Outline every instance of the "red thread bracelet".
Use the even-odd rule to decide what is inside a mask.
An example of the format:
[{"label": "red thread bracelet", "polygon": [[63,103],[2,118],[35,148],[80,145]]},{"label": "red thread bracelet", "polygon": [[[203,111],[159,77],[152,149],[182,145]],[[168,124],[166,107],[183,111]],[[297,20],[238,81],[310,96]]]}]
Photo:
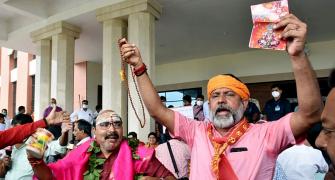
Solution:
[{"label": "red thread bracelet", "polygon": [[147,68],[145,64],[143,62],[142,65],[138,68],[135,69],[134,67],[134,73],[136,76],[140,76],[144,74],[147,70]]}]

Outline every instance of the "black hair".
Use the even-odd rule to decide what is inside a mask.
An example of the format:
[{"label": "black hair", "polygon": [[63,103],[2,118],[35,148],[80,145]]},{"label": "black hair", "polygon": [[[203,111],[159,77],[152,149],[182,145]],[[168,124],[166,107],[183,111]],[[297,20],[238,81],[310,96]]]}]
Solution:
[{"label": "black hair", "polygon": [[201,94],[199,94],[199,96],[198,94],[196,98],[199,98],[204,99],[204,96]]},{"label": "black hair", "polygon": [[0,118],[5,118],[5,115],[1,113],[0,114]]},{"label": "black hair", "polygon": [[30,115],[24,114],[18,114],[15,116],[14,117],[11,123],[13,125],[19,124],[21,125],[29,123],[32,123],[33,121],[32,117]]},{"label": "black hair", "polygon": [[19,106],[18,109],[19,112],[26,109],[25,108],[24,106],[23,106]]},{"label": "black hair", "polygon": [[128,136],[132,136],[133,138],[137,139],[137,133],[135,132],[130,132],[129,131]]},{"label": "black hair", "polygon": [[155,132],[150,132],[148,135],[148,139],[152,134],[156,139],[157,141],[158,139],[157,134]]},{"label": "black hair", "polygon": [[53,134],[54,138],[54,139],[58,139],[61,135],[62,134],[62,130],[61,125],[49,125],[47,129],[49,131]]},{"label": "black hair", "polygon": [[86,120],[80,119],[77,121],[76,122],[77,126],[80,131],[84,131],[84,133],[91,137],[92,125],[88,122]]},{"label": "black hair", "polygon": [[95,109],[98,111],[98,110],[102,110],[102,106],[103,105],[100,104],[96,105]]},{"label": "black hair", "polygon": [[191,96],[187,95],[186,94],[183,98],[183,101],[186,101],[190,103],[192,102],[192,100]]},{"label": "black hair", "polygon": [[164,96],[160,96],[160,100],[163,102],[166,102],[166,97]]},{"label": "black hair", "polygon": [[82,103],[87,103],[88,105],[88,101],[87,100],[83,100]]},{"label": "black hair", "polygon": [[279,88],[277,89],[283,90],[281,85],[279,84],[275,84],[277,83],[271,85],[271,89],[275,88]]},{"label": "black hair", "polygon": [[328,84],[330,88],[334,88],[335,86],[335,68],[333,69],[332,70],[328,78]]}]

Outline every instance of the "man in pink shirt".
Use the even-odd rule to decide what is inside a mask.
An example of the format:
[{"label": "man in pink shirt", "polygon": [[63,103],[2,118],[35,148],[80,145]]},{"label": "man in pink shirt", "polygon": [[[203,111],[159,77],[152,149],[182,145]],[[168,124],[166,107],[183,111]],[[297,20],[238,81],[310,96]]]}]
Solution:
[{"label": "man in pink shirt", "polygon": [[314,72],[307,57],[304,52],[304,48],[307,31],[307,25],[291,14],[282,18],[276,25],[275,29],[283,29],[282,38],[287,40],[287,51],[291,61],[292,67],[296,81],[299,106],[299,111],[287,115],[278,121],[260,124],[248,124],[243,114],[247,106],[250,95],[248,88],[240,81],[232,75],[218,75],[209,80],[207,90],[211,119],[211,123],[207,122],[191,121],[182,115],[171,110],[163,106],[157,93],[151,81],[146,73],[146,67],[141,58],[140,52],[136,46],[128,43],[125,39],[121,40],[122,45],[121,50],[123,58],[128,63],[133,66],[139,87],[141,95],[148,110],[151,116],[160,123],[168,128],[173,135],[181,137],[188,145],[191,151],[191,168],[190,179],[223,179],[228,180],[243,179],[271,179],[273,175],[275,160],[280,152],[304,137],[305,134],[311,126],[319,121],[322,108],[322,104],[319,89]]}]

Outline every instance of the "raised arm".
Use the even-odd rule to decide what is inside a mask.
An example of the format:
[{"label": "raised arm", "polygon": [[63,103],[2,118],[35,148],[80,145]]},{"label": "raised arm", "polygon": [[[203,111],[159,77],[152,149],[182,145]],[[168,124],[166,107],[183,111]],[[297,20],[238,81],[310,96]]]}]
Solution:
[{"label": "raised arm", "polygon": [[64,120],[67,119],[68,121],[68,115],[64,115],[63,112],[55,112],[55,108],[54,108],[49,115],[49,116],[42,120],[37,121],[35,122],[22,125],[11,128],[7,130],[3,131],[0,132],[0,149],[9,146],[22,142],[24,139],[28,137],[35,132],[37,128],[43,128],[47,127],[48,124],[56,124],[60,123]]},{"label": "raised arm", "polygon": [[[150,115],[157,121],[161,124],[167,127],[169,131],[173,133],[174,121],[174,112],[163,105],[159,97],[157,92],[154,87],[152,82],[149,77],[146,72],[136,77],[139,86],[139,90],[142,97],[145,105],[148,110]],[[144,63],[143,62],[140,53],[138,49],[134,44],[129,44],[124,38],[120,41],[126,43],[122,45],[121,50],[122,55],[126,62],[132,66],[135,70],[143,67]]]},{"label": "raised arm", "polygon": [[283,38],[287,40],[287,51],[290,57],[293,71],[296,83],[299,110],[292,115],[290,123],[293,134],[297,138],[306,133],[312,125],[320,121],[320,118],[323,106],[321,98],[320,91],[316,77],[315,73],[304,51],[306,41],[307,29],[307,25],[301,21],[295,16],[290,14],[281,19],[281,21],[277,23],[277,29],[284,28],[282,35]]}]

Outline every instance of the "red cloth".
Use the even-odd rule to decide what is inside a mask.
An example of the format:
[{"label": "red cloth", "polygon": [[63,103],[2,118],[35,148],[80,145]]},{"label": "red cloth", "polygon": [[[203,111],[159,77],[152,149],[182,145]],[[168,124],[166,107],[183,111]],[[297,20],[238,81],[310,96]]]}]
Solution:
[{"label": "red cloth", "polygon": [[35,122],[17,126],[4,131],[0,131],[0,149],[19,143],[20,143],[25,139],[35,132],[37,128],[42,128],[46,127],[46,122],[45,124],[44,120],[40,120]]}]

